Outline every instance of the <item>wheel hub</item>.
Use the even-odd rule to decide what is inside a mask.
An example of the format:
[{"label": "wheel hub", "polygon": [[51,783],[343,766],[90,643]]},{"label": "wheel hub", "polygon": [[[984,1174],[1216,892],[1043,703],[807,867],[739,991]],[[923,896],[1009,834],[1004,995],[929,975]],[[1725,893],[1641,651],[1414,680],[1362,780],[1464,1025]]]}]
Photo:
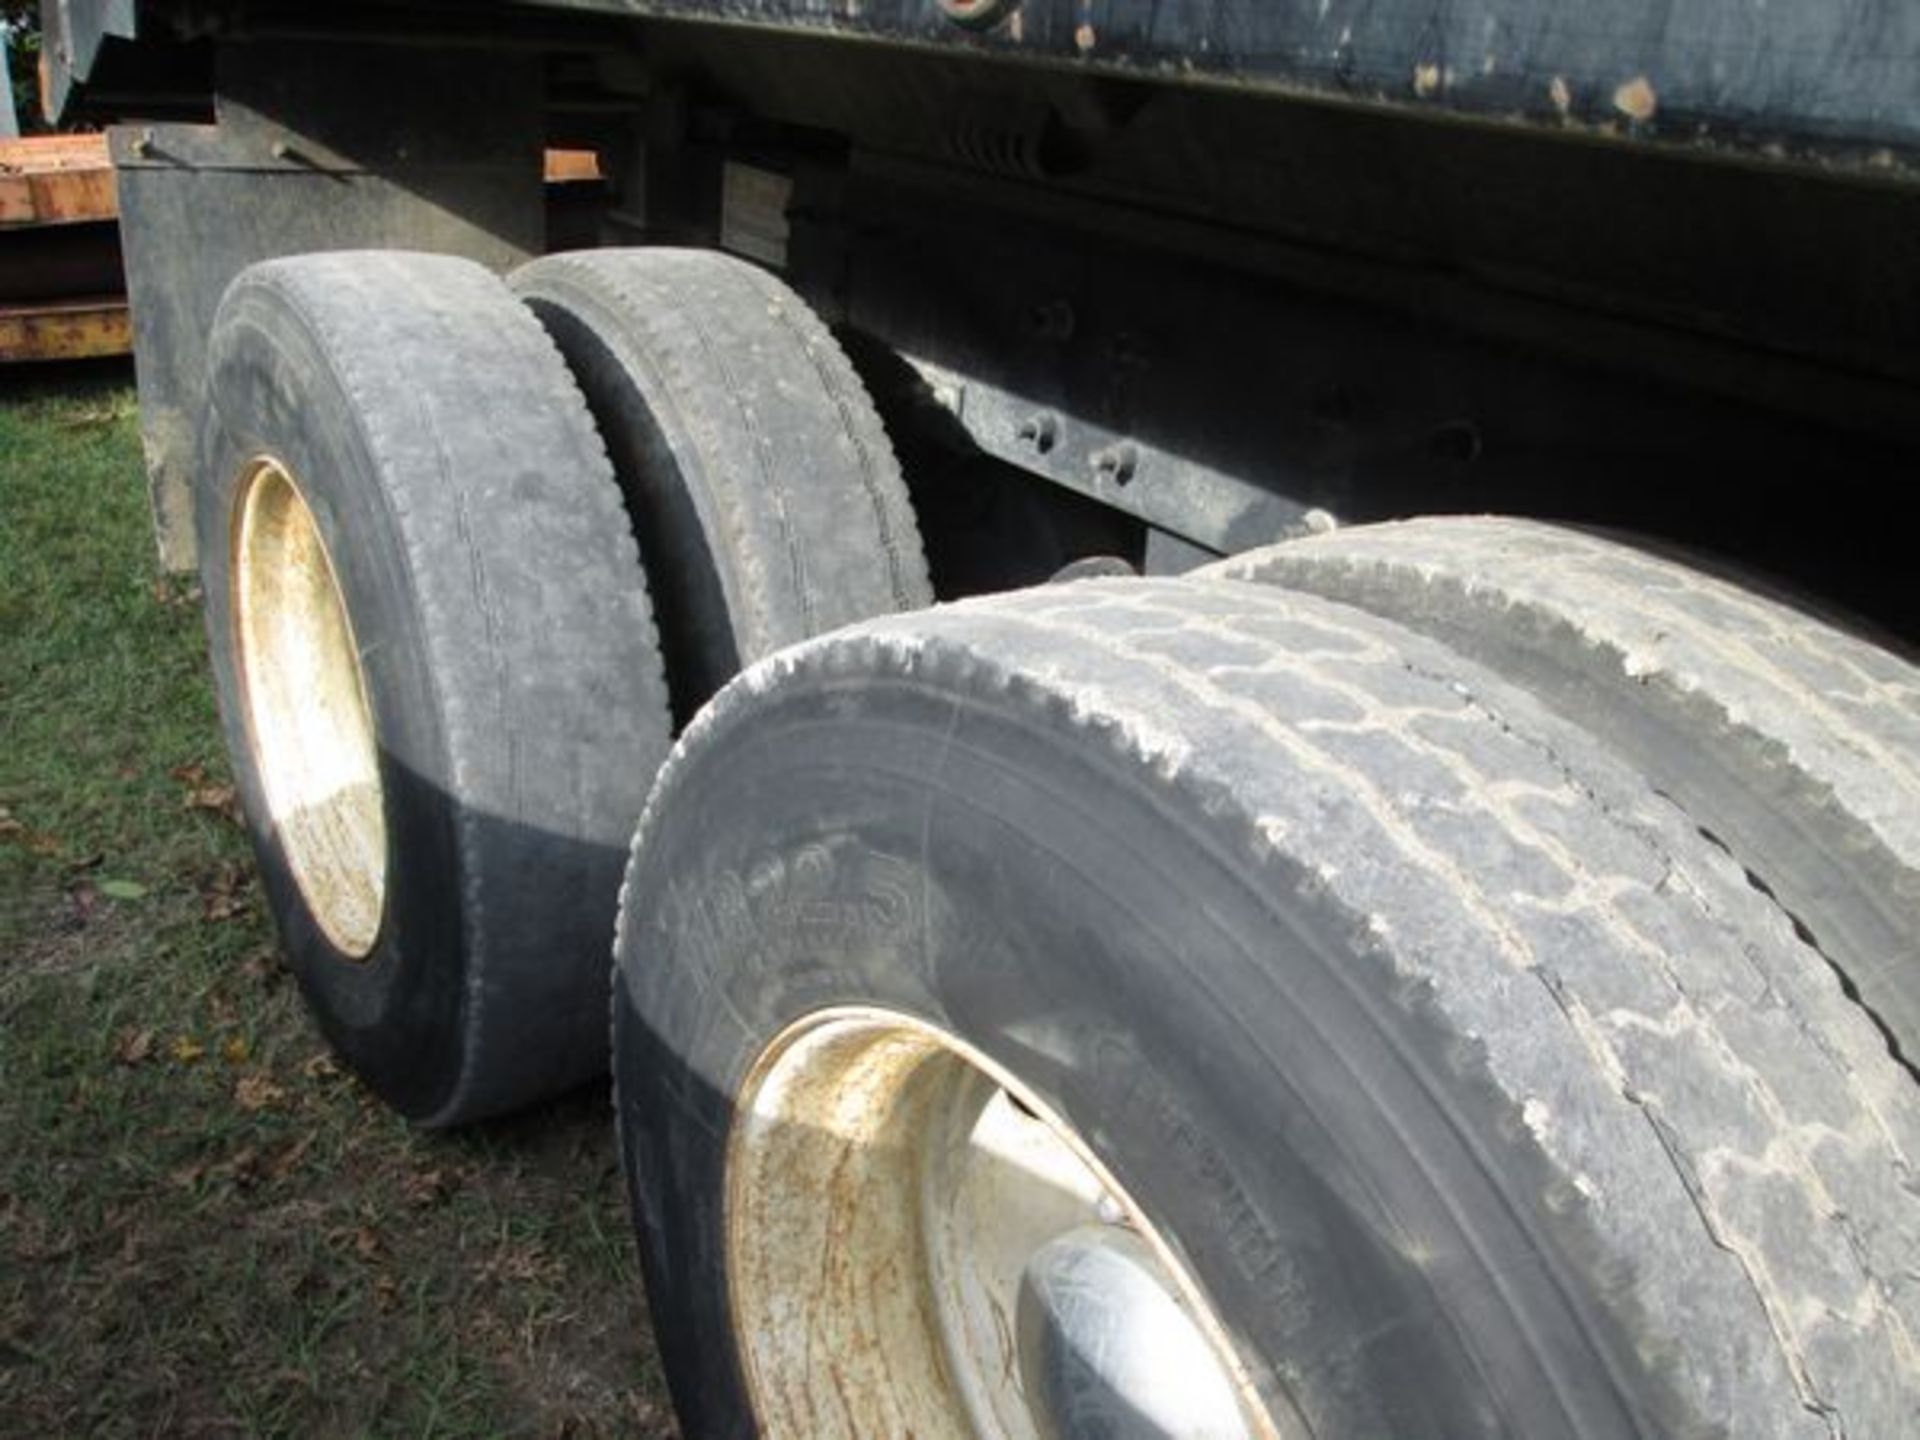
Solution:
[{"label": "wheel hub", "polygon": [[1041,1247],[1025,1267],[1018,1310],[1017,1330],[1020,1378],[1038,1428],[1046,1440],[1202,1440],[1246,1440],[1250,1433],[1228,1374],[1211,1353],[1209,1339],[1168,1286],[1163,1267],[1137,1235],[1118,1225],[1077,1228]]},{"label": "wheel hub", "polygon": [[240,685],[248,734],[270,821],[306,905],[333,946],[344,956],[359,960],[371,952],[382,922],[386,890],[387,840],[376,739],[357,647],[333,566],[317,524],[291,472],[277,460],[263,457],[253,461],[240,483],[233,539],[232,607]]},{"label": "wheel hub", "polygon": [[807,1018],[774,1040],[747,1078],[729,1145],[726,1208],[729,1285],[743,1368],[766,1434],[1000,1436],[1029,1440],[1207,1436],[1228,1440],[1276,1434],[1203,1295],[1130,1198],[1067,1125],[995,1064],[952,1034],[892,1012],[845,1008]]}]

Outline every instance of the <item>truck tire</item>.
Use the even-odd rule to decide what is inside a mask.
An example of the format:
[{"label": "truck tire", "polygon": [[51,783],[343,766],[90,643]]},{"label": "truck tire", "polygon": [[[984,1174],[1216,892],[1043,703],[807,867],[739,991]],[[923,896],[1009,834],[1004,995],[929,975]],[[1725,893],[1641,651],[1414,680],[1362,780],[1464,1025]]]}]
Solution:
[{"label": "truck tire", "polygon": [[887,435],[860,380],[826,328],[790,288],[752,265],[717,252],[663,248],[566,253],[532,261],[509,278],[563,352],[601,429],[633,514],[658,613],[676,716],[682,724],[739,668],[796,641],[866,618],[933,603],[913,510]]},{"label": "truck tire", "polygon": [[1920,1060],[1920,667],[1788,605],[1622,543],[1544,523],[1497,517],[1458,517],[1361,527],[1252,552],[1208,572],[1326,595],[1418,629],[1514,680],[1609,744],[1734,853],[1759,887],[1777,898],[1856,992],[1910,1069]]},{"label": "truck tire", "polygon": [[623,892],[614,1003],[616,1105],[636,1229],[668,1376],[689,1434],[1273,1434],[1222,1405],[1257,1404],[1282,1433],[1333,1436],[1889,1436],[1917,1433],[1920,1383],[1912,1358],[1920,1200],[1902,1180],[1920,1137],[1920,1099],[1826,965],[1722,851],[1591,737],[1473,662],[1380,618],[1306,594],[1187,580],[1086,580],[861,625],[779,655],[724,690],[686,733],[648,803]]},{"label": "truck tire", "polygon": [[229,747],[280,939],[321,1028],[353,1070],[405,1116],[435,1127],[501,1113],[605,1072],[605,976],[621,865],[647,787],[671,740],[665,688],[642,572],[613,477],[584,405],[547,337],[497,278],[466,260],[365,251],[300,257],[255,265],[231,284],[213,327],[196,518],[212,665]]}]

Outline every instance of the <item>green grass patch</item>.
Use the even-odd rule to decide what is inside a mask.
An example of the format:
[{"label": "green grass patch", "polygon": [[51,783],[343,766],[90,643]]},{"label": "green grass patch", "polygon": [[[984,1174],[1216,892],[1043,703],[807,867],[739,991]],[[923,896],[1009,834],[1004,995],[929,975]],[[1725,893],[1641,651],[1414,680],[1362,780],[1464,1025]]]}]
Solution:
[{"label": "green grass patch", "polygon": [[0,1186],[0,1430],[15,1434],[664,1435],[673,1432],[647,1333],[603,1094],[580,1095],[518,1120],[450,1137],[421,1136],[389,1115],[331,1063],[278,956],[236,816],[207,683],[198,596],[190,583],[155,574],[133,400],[124,370],[87,369],[0,389]]}]

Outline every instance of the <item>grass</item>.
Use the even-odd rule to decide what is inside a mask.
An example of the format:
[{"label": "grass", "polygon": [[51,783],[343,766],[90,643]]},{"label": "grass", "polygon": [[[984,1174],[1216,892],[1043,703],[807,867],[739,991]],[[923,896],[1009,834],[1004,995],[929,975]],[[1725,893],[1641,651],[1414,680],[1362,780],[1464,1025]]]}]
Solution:
[{"label": "grass", "polygon": [[26,381],[0,375],[0,978],[0,1433],[55,1435],[670,1435],[673,1430],[648,1335],[603,1094],[583,1094],[517,1120],[450,1137],[419,1135],[385,1112],[329,1060],[277,955],[233,806],[207,685],[198,598],[191,584],[154,573],[131,385],[113,367]]}]

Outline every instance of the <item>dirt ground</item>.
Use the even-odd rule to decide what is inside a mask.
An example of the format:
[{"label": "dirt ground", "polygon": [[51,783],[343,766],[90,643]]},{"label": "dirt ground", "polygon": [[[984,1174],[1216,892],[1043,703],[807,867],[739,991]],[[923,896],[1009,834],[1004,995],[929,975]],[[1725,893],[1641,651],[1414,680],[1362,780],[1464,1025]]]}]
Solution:
[{"label": "dirt ground", "polygon": [[154,573],[129,374],[114,366],[0,378],[0,1048],[0,1435],[672,1435],[672,1421],[650,1343],[603,1091],[583,1092],[528,1116],[448,1137],[413,1134],[335,1068],[305,1015],[264,916],[214,726],[195,587]]}]

